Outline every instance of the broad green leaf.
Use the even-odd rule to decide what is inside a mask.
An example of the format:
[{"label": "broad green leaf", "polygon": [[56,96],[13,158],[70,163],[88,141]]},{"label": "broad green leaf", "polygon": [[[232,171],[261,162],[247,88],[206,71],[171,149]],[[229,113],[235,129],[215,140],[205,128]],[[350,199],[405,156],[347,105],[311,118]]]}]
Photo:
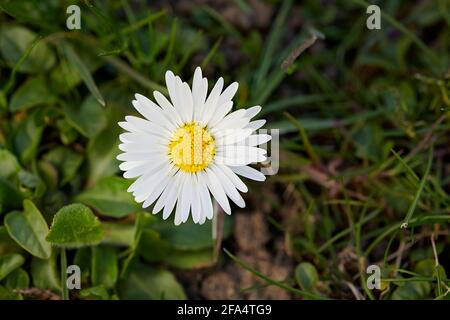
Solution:
[{"label": "broad green leaf", "polygon": [[89,70],[77,54],[70,44],[63,42],[63,49],[66,55],[67,59],[77,70],[80,76],[83,80],[91,93],[103,107],[106,105],[105,101],[100,92]]},{"label": "broad green leaf", "polygon": [[192,251],[171,250],[167,253],[163,260],[169,265],[177,268],[184,269],[195,269],[208,267],[212,266],[216,263],[214,260],[214,254],[212,248]]},{"label": "broad green leaf", "polygon": [[75,200],[81,202],[94,208],[103,215],[117,218],[121,218],[139,210],[139,205],[134,200],[132,195],[126,191],[130,184],[133,182],[120,177],[112,176],[114,177],[107,177],[102,179],[93,187],[78,195]]},{"label": "broad green leaf", "polygon": [[59,146],[53,149],[49,152],[44,155],[43,159],[49,162],[55,166],[58,170],[61,176],[60,183],[62,185],[64,185],[73,179],[76,175],[83,161],[83,156],[79,153],[67,147]]},{"label": "broad green leaf", "polygon": [[21,169],[21,167],[14,154],[13,154],[8,150],[4,149],[0,149],[0,163],[2,167],[0,171],[0,177],[8,179],[9,178],[17,174]]},{"label": "broad green leaf", "polygon": [[22,23],[29,23],[43,29],[52,29],[57,26],[60,19],[61,10],[60,7],[60,2],[56,0],[39,1],[27,0],[19,1],[13,0],[0,0],[0,8],[6,13]]},{"label": "broad green leaf", "polygon": [[9,110],[13,112],[24,110],[28,109],[35,106],[45,104],[50,104],[56,101],[55,97],[49,90],[46,85],[45,79],[42,77],[36,77],[30,79],[18,88],[13,95],[9,106]]},{"label": "broad green leaf", "polygon": [[139,265],[133,268],[130,271],[118,284],[119,297],[124,300],[175,300],[186,299],[185,293],[182,287],[176,279],[173,274],[168,271],[160,269],[156,269],[146,266]]},{"label": "broad green leaf", "polygon": [[[37,37],[35,33],[21,26],[3,26],[0,35],[0,51],[6,62],[12,68],[19,60],[23,54],[31,44]],[[19,67],[17,71],[27,73],[41,73],[50,69],[54,64],[56,59],[54,54],[47,44],[42,41],[40,41],[33,49],[23,63]]]},{"label": "broad green leaf", "polygon": [[21,246],[30,253],[38,258],[47,259],[51,256],[51,244],[45,240],[45,238],[49,230],[46,222],[40,212],[30,200],[24,200],[23,204],[24,208],[24,212],[16,211],[8,213],[5,217],[5,225],[10,236]]},{"label": "broad green leaf", "polygon": [[137,249],[138,253],[148,261],[152,262],[155,261],[162,261],[168,255],[171,250],[170,244],[167,240],[162,240],[160,236],[156,231],[149,229],[143,230],[140,239],[139,244]]},{"label": "broad green leaf", "polygon": [[120,151],[118,148],[119,142],[118,137],[121,131],[120,127],[117,124],[120,117],[115,108],[108,110],[108,123],[107,127],[89,141],[87,149],[87,156],[89,168],[89,175],[88,186],[93,187],[101,178],[105,177],[112,176],[119,171],[119,162],[116,158]]},{"label": "broad green leaf", "polygon": [[[174,249],[185,250],[198,250],[213,247],[214,243],[211,236],[211,221],[207,221],[202,225],[194,224],[191,219],[187,222],[178,226],[174,226],[173,221],[167,220],[159,221],[153,225],[153,228],[160,233],[162,239],[168,241]],[[232,222],[230,216],[225,216],[224,222],[223,237],[225,239],[231,234]]]},{"label": "broad green leaf", "polygon": [[71,204],[60,209],[55,215],[53,219],[52,225],[46,239],[54,245],[67,248],[73,248],[92,245],[99,243],[102,239],[104,234],[103,227],[98,219],[89,208],[81,204]]},{"label": "broad green leaf", "polygon": [[90,278],[91,272],[91,263],[92,251],[90,247],[83,247],[78,249],[77,250],[74,259],[74,264],[78,266],[80,266],[79,267],[81,271],[81,282],[88,282]]},{"label": "broad green leaf", "polygon": [[22,201],[23,197],[19,190],[9,181],[7,179],[0,177],[0,213],[8,210],[20,208]]},{"label": "broad green leaf", "polygon": [[0,300],[23,300],[22,296],[19,294],[14,292],[14,291],[4,287],[0,285]]},{"label": "broad green leaf", "polygon": [[102,246],[92,247],[92,257],[91,278],[93,286],[102,285],[106,288],[112,288],[115,284],[117,280],[118,274],[118,259],[117,254],[114,248]]},{"label": "broad green leaf", "polygon": [[[419,300],[427,298],[430,294],[432,289],[431,283],[426,281],[418,281],[410,280],[412,281],[403,282],[401,286],[397,287],[391,296],[391,300]],[[428,277],[426,276],[433,277],[435,269],[435,264],[434,260],[421,260],[417,265],[414,270],[417,273],[423,276]]]},{"label": "broad green leaf", "polygon": [[391,297],[391,300],[419,300],[424,299],[428,297],[431,291],[431,285],[429,282],[421,281],[409,281],[400,286],[396,288]]},{"label": "broad green leaf", "polygon": [[[67,60],[67,58],[60,56],[60,63],[52,69],[49,78],[50,85],[52,92],[59,93],[67,93],[75,87],[79,85],[83,80],[78,72],[78,68]],[[105,59],[99,59],[96,53],[91,51],[88,45],[77,43],[77,53],[80,59],[92,75],[101,65],[105,63]]]},{"label": "broad green leaf", "polygon": [[23,252],[23,249],[12,239],[11,238],[8,233],[5,226],[0,226],[0,256],[3,256],[12,253],[19,253]]},{"label": "broad green leaf", "polygon": [[60,275],[57,269],[56,262],[56,256],[54,253],[49,259],[45,259],[33,258],[31,264],[31,275],[33,286],[38,288],[51,290],[60,293],[61,291],[61,286]]},{"label": "broad green leaf", "polygon": [[295,276],[297,283],[302,290],[309,291],[313,291],[315,288],[319,279],[317,271],[315,267],[311,263],[307,262],[302,262],[296,267],[295,272]]},{"label": "broad green leaf", "polygon": [[14,254],[10,254],[0,257],[0,281],[13,271],[21,266],[25,261],[24,257],[23,256],[19,254],[13,253]]},{"label": "broad green leaf", "polygon": [[20,122],[18,126],[15,131],[13,138],[13,143],[16,154],[20,155],[21,163],[27,163],[31,161],[35,156],[37,152],[42,136],[45,124],[44,121],[44,117],[46,110],[41,108],[38,108],[26,118]]},{"label": "broad green leaf", "polygon": [[76,129],[83,135],[89,138],[91,138],[99,132],[106,126],[107,122],[105,110],[92,95],[89,95],[83,102],[81,105],[66,104],[64,107],[64,112],[66,116],[68,123]]},{"label": "broad green leaf", "polygon": [[102,240],[102,244],[106,244],[118,246],[133,246],[133,239],[135,231],[135,227],[133,225],[117,223],[109,222],[103,222],[102,225],[104,229],[104,236]]},{"label": "broad green leaf", "polygon": [[25,289],[30,287],[30,279],[27,273],[24,269],[20,268],[18,268],[12,272],[7,276],[5,284],[8,289]]},{"label": "broad green leaf", "polygon": [[110,298],[107,289],[102,285],[98,285],[100,286],[96,286],[80,290],[79,294],[83,297],[88,299],[97,300],[110,300]]}]

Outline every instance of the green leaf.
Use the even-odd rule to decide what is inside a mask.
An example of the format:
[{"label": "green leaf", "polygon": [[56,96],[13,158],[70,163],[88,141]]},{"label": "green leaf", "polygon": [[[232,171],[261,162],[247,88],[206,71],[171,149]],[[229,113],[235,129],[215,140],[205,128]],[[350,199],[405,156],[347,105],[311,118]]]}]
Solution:
[{"label": "green leaf", "polygon": [[[207,221],[202,225],[194,224],[191,219],[187,222],[178,226],[174,226],[173,221],[167,220],[159,221],[152,227],[161,234],[161,239],[168,241],[175,249],[184,250],[196,250],[214,247],[214,242],[211,236],[211,221]],[[231,234],[232,222],[231,218],[226,215],[224,221],[223,238],[225,239]]]},{"label": "green leaf", "polygon": [[112,109],[108,109],[108,123],[107,127],[89,141],[87,149],[87,156],[89,168],[89,175],[88,186],[94,186],[102,177],[112,176],[118,172],[119,168],[119,162],[116,158],[120,151],[118,148],[119,141],[118,137],[121,131],[120,127],[117,125],[120,115],[116,114],[116,108]]},{"label": "green leaf", "polygon": [[107,121],[105,111],[95,98],[90,94],[83,102],[80,107],[79,105],[67,104],[64,107],[64,112],[66,116],[68,122],[83,135],[89,138],[91,138],[101,131],[106,125]]},{"label": "green leaf", "polygon": [[60,276],[56,266],[56,255],[52,253],[52,255],[49,259],[45,259],[33,258],[31,264],[31,275],[33,282],[33,286],[39,288],[44,289],[48,289],[60,293],[61,291],[61,285]]},{"label": "green leaf", "polygon": [[0,0],[0,8],[6,13],[10,15],[23,24],[28,23],[43,29],[53,29],[58,22],[61,11],[58,1],[50,0],[52,1],[33,1],[27,0],[23,1],[9,0]]},{"label": "green leaf", "polygon": [[98,285],[100,286],[96,286],[80,290],[79,294],[83,297],[88,299],[97,300],[109,300],[110,298],[107,289],[102,285]]},{"label": "green leaf", "polygon": [[48,259],[51,254],[51,245],[45,239],[46,236],[49,230],[46,222],[40,212],[30,200],[24,200],[23,204],[24,208],[24,212],[16,211],[8,213],[5,217],[5,225],[9,234],[17,243],[34,256],[44,259]]},{"label": "green leaf", "polygon": [[[3,26],[0,35],[0,51],[8,65],[12,67],[16,64],[27,49],[37,37],[35,33],[21,26]],[[50,69],[54,64],[56,59],[52,50],[41,40],[32,50],[31,52],[22,64],[18,67],[17,71],[27,73],[42,73]]]},{"label": "green leaf", "polygon": [[102,225],[104,229],[104,236],[101,243],[110,245],[121,246],[132,246],[134,238],[135,228],[133,225],[119,223],[107,222],[103,222]]},{"label": "green leaf", "polygon": [[93,79],[88,69],[80,58],[70,44],[63,42],[63,49],[69,62],[76,68],[80,76],[83,80],[91,93],[103,107],[106,105],[105,101]]},{"label": "green leaf", "polygon": [[42,136],[45,124],[44,121],[44,116],[46,109],[38,108],[31,114],[27,118],[20,122],[18,126],[15,131],[13,138],[13,143],[16,154],[20,155],[21,163],[28,163],[36,156],[37,152]]},{"label": "green leaf", "polygon": [[17,89],[13,95],[9,106],[9,110],[13,112],[24,110],[28,109],[35,106],[45,104],[50,104],[56,101],[55,97],[49,90],[46,85],[45,79],[42,77],[36,77],[30,79],[23,84]]},{"label": "green leaf", "polygon": [[188,251],[172,250],[166,254],[163,260],[169,265],[177,268],[184,269],[195,269],[208,267],[212,266],[216,263],[214,259],[214,254],[212,248],[207,249],[192,251]]},{"label": "green leaf", "polygon": [[19,294],[0,285],[0,300],[23,300],[22,296]]},{"label": "green leaf", "polygon": [[[401,286],[397,287],[391,296],[391,300],[421,300],[426,298],[430,295],[432,288],[431,283],[427,281],[416,281],[412,280],[404,283]],[[418,263],[414,270],[417,273],[423,276],[427,276],[432,277],[435,271],[435,264],[434,260],[426,259],[428,260],[423,260]]]},{"label": "green leaf", "polygon": [[162,299],[173,300],[177,300],[186,299],[185,292],[172,273],[164,270],[151,268],[149,267],[140,265],[131,269],[124,279],[118,283],[119,298],[126,300],[158,300]]},{"label": "green leaf", "polygon": [[81,282],[86,282],[90,281],[91,267],[91,263],[92,251],[90,247],[83,247],[78,249],[77,250],[74,259],[74,264],[80,267],[81,273]]},{"label": "green leaf", "polygon": [[91,278],[93,286],[102,285],[106,288],[112,288],[115,284],[117,280],[118,274],[118,259],[117,254],[114,248],[106,247],[102,246],[92,247],[92,259]]},{"label": "green leaf", "polygon": [[10,254],[0,257],[0,281],[13,271],[21,266],[25,261],[25,260],[22,255],[14,253]]},{"label": "green leaf", "polygon": [[121,218],[139,210],[139,207],[131,194],[126,191],[132,182],[132,181],[120,177],[114,176],[112,177],[106,177],[100,180],[94,187],[83,192],[76,197],[76,201],[78,201],[94,208],[103,215],[117,218]]},{"label": "green leaf", "polygon": [[21,169],[21,167],[14,154],[13,154],[8,150],[4,149],[0,149],[0,161],[2,168],[2,170],[0,170],[0,177],[8,179],[9,178],[17,174]]},{"label": "green leaf", "polygon": [[0,256],[3,256],[12,253],[19,253],[23,252],[23,249],[19,246],[17,244],[9,235],[7,231],[5,226],[0,226]]},{"label": "green leaf", "polygon": [[22,201],[23,197],[19,190],[9,181],[4,178],[0,177],[0,213],[7,210],[13,209],[20,208]]},{"label": "green leaf", "polygon": [[153,230],[149,229],[150,230],[143,230],[141,234],[139,244],[137,248],[138,253],[148,261],[152,262],[156,261],[160,261],[164,260],[167,256],[171,249],[169,242],[161,239],[159,233]]},{"label": "green leaf", "polygon": [[43,159],[49,162],[55,166],[58,170],[61,175],[60,184],[64,185],[72,180],[76,175],[83,161],[83,156],[79,153],[67,147],[59,146],[53,149],[49,152],[44,155]]},{"label": "green leaf", "polygon": [[48,241],[57,246],[68,248],[73,248],[97,244],[102,240],[104,232],[101,224],[97,217],[92,212],[89,208],[81,204],[71,204],[60,209],[55,215],[49,232],[46,238]]},{"label": "green leaf", "polygon": [[6,280],[5,284],[8,289],[25,289],[30,287],[30,279],[27,273],[24,269],[20,268],[19,268],[10,273],[6,279]]},{"label": "green leaf", "polygon": [[308,262],[302,262],[296,267],[295,272],[295,277],[298,284],[301,289],[307,291],[314,291],[315,288],[319,279],[317,271],[315,267],[315,266]]}]

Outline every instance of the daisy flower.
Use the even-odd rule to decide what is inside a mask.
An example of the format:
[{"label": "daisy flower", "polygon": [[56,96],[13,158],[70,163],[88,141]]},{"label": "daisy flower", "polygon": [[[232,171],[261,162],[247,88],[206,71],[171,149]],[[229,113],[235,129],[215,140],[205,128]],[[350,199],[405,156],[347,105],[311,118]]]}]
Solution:
[{"label": "daisy flower", "polygon": [[231,112],[233,105],[232,99],[238,88],[238,83],[234,82],[223,91],[224,82],[223,78],[219,78],[208,96],[208,80],[202,76],[202,70],[197,66],[193,78],[192,89],[171,71],[166,71],[165,78],[170,100],[158,91],[153,92],[155,102],[140,94],[136,94],[132,104],[143,117],[126,116],[125,121],[118,124],[128,132],[120,135],[119,149],[124,152],[116,158],[121,161],[120,169],[124,171],[123,177],[131,179],[137,178],[127,189],[144,208],[154,204],[152,211],[156,214],[162,210],[163,219],[167,219],[175,208],[174,225],[186,222],[191,214],[195,223],[203,224],[206,220],[213,218],[212,196],[227,214],[232,214],[228,198],[240,207],[246,207],[240,192],[247,193],[248,189],[239,176],[258,181],[265,181],[265,175],[248,165],[266,160],[266,151],[258,146],[270,140],[271,135],[254,133],[265,124],[265,120],[250,120],[261,111],[260,105]]}]

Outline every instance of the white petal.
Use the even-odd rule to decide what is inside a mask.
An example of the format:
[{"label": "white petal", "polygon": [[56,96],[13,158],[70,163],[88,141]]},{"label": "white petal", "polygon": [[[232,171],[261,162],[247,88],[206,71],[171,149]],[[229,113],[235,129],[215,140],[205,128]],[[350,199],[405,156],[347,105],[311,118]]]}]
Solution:
[{"label": "white petal", "polygon": [[155,214],[161,211],[165,205],[166,202],[169,194],[172,192],[176,192],[175,181],[175,175],[173,176],[169,176],[168,182],[166,187],[157,201],[154,207],[153,208],[152,213]]},{"label": "white petal", "polygon": [[216,141],[216,145],[219,146],[236,144],[248,138],[253,132],[253,130],[249,129],[227,129],[229,130],[224,130],[215,135]]},{"label": "white petal", "polygon": [[227,214],[231,214],[231,209],[226,195],[220,182],[214,173],[208,168],[205,168],[207,169],[203,172],[208,187],[211,193],[214,197],[218,203]]},{"label": "white petal", "polygon": [[123,177],[126,178],[135,178],[142,175],[147,173],[163,165],[168,163],[167,159],[161,158],[163,159],[157,159],[159,160],[151,163],[151,164],[147,163],[134,168],[124,172]]},{"label": "white petal", "polygon": [[266,160],[266,150],[259,148],[255,147],[251,147],[236,145],[228,145],[217,148],[217,152],[215,158],[215,162],[219,164],[223,164],[233,166],[237,166],[246,165],[252,163],[262,162]]},{"label": "white petal", "polygon": [[132,161],[128,161],[124,162],[119,165],[120,170],[124,171],[131,170],[131,169],[145,165],[148,167],[152,164],[151,163],[152,159],[144,159],[146,160]]},{"label": "white petal", "polygon": [[233,106],[233,102],[231,101],[227,101],[219,106],[211,119],[208,123],[209,128],[210,127],[213,127],[217,125],[231,110]]},{"label": "white petal", "polygon": [[259,171],[249,166],[233,166],[229,168],[237,174],[252,180],[259,181],[265,181],[266,177]]},{"label": "white petal", "polygon": [[190,111],[186,106],[187,101],[186,100],[185,91],[183,83],[180,77],[179,76],[175,76],[175,88],[176,92],[177,102],[174,103],[178,105],[176,107],[178,111],[183,122],[190,122],[192,118],[192,113],[188,112]]},{"label": "white petal", "polygon": [[218,103],[218,105],[221,105],[227,102],[232,100],[234,96],[237,91],[239,86],[237,82],[234,82],[228,86],[223,92],[220,96]]},{"label": "white petal", "polygon": [[151,134],[143,132],[126,132],[128,133],[123,133],[119,135],[119,139],[121,142],[128,143],[136,143],[145,145],[152,144],[157,144],[164,145],[168,144],[169,140],[168,138],[165,138]]},{"label": "white petal", "polygon": [[155,186],[152,193],[146,198],[144,203],[142,208],[146,208],[152,204],[161,194],[168,184],[170,180],[174,174],[177,170],[174,166],[169,172],[165,174],[163,179],[158,183],[154,181]]},{"label": "white petal", "polygon": [[119,155],[115,158],[121,161],[135,161],[150,160],[154,158],[156,156],[161,154],[159,150],[152,150],[152,151],[132,152],[128,152],[119,154]]},{"label": "white petal", "polygon": [[244,183],[228,166],[217,164],[217,165],[228,178],[238,190],[245,193],[248,192],[248,188]]},{"label": "white petal", "polygon": [[223,77],[219,78],[212,90],[205,103],[203,113],[199,120],[205,125],[207,124],[213,115],[215,111],[217,103],[218,103],[219,97],[223,87],[223,82],[224,84]]},{"label": "white petal", "polygon": [[202,213],[201,208],[200,198],[199,191],[200,189],[198,181],[197,174],[194,174],[192,178],[192,206],[191,210],[192,212],[192,216],[194,223],[198,223],[200,221]]},{"label": "white petal", "polygon": [[215,127],[211,129],[211,133],[213,133],[214,134],[223,130],[232,129],[239,129],[243,128],[249,123],[249,119],[245,117],[246,110],[244,109],[240,109],[229,114],[218,123]]},{"label": "white petal", "polygon": [[155,172],[154,173],[154,174],[146,179],[141,188],[137,189],[133,194],[136,202],[140,203],[146,200],[152,193],[164,180],[167,176],[167,173],[159,170]]},{"label": "white petal", "polygon": [[170,215],[174,207],[181,189],[181,185],[182,185],[184,181],[185,175],[183,174],[179,171],[174,177],[175,177],[174,182],[174,186],[170,191],[170,192],[167,196],[163,212],[163,219],[166,220]]},{"label": "white petal", "polygon": [[154,91],[153,94],[155,99],[165,112],[167,117],[178,126],[182,125],[182,121],[177,111],[169,101],[164,95],[157,91]]},{"label": "white petal", "polygon": [[208,89],[208,82],[206,78],[202,78],[201,85],[197,92],[195,96],[193,96],[194,100],[194,118],[196,122],[201,121],[205,107],[205,103],[207,95]]},{"label": "white petal", "polygon": [[241,208],[245,207],[245,203],[243,199],[232,183],[224,173],[217,166],[213,165],[211,169],[214,173],[220,182],[225,192],[231,200],[237,204]]},{"label": "white petal", "polygon": [[123,143],[118,145],[118,147],[121,151],[126,152],[133,152],[137,153],[150,151],[157,150],[162,151],[162,155],[163,154],[167,148],[167,146],[160,144],[155,144],[147,143],[143,144],[127,142],[128,143]]},{"label": "white petal", "polygon": [[256,106],[246,109],[246,114],[245,116],[249,118],[252,118],[258,114],[261,110],[262,109],[261,106]]},{"label": "white petal", "polygon": [[137,99],[132,101],[133,106],[145,117],[150,121],[168,129],[169,130],[174,130],[175,126],[166,118],[161,108],[146,97],[140,94],[136,94],[135,97]]},{"label": "white petal", "polygon": [[213,208],[210,194],[208,190],[207,185],[206,179],[203,173],[200,173],[196,176],[198,176],[198,181],[200,190],[199,192],[201,203],[202,211],[206,217],[206,218],[211,219],[212,219],[213,215]]},{"label": "white petal", "polygon": [[183,105],[185,109],[185,111],[188,117],[186,121],[191,122],[193,119],[193,99],[191,90],[189,86],[185,81],[182,85],[181,90],[182,88]]},{"label": "white petal", "polygon": [[160,126],[160,125],[138,117],[132,116],[126,116],[125,119],[127,123],[128,121],[133,128],[137,129],[132,131],[141,131],[164,137],[170,136],[172,132],[167,129]]},{"label": "white petal", "polygon": [[264,144],[272,139],[272,138],[270,135],[266,134],[258,134],[256,135],[252,135],[247,138],[242,144],[248,146],[256,146]]},{"label": "white petal", "polygon": [[184,174],[186,175],[181,186],[179,191],[175,214],[174,224],[177,225],[181,224],[189,216],[190,206],[190,194],[191,190],[189,186],[189,178],[188,174]]},{"label": "white petal", "polygon": [[245,128],[252,129],[253,131],[257,130],[263,126],[266,122],[266,120],[262,119],[261,120],[257,120],[249,122],[245,127]]}]

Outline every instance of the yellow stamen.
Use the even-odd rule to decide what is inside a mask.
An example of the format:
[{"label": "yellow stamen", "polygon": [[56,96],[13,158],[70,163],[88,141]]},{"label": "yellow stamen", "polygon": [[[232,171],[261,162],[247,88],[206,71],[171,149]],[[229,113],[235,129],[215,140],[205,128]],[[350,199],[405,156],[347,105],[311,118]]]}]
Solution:
[{"label": "yellow stamen", "polygon": [[193,173],[203,170],[212,162],[216,151],[214,138],[210,134],[207,129],[199,124],[193,122],[191,123],[187,123],[176,130],[169,144],[168,153],[171,160],[183,171]]}]

